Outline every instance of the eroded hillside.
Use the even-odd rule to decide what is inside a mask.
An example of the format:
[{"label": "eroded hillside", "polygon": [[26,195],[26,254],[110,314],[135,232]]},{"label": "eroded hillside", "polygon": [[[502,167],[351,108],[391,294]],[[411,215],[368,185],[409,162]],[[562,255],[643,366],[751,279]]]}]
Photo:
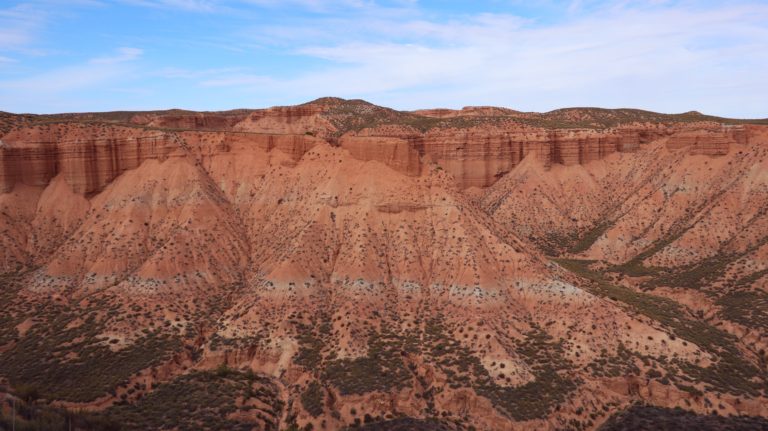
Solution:
[{"label": "eroded hillside", "polygon": [[[34,387],[38,398],[29,409],[57,417],[58,408],[90,410],[82,424],[121,423],[128,429],[163,428],[285,429],[292,424],[330,430],[357,425],[418,424],[426,429],[595,429],[615,413],[637,402],[706,414],[768,416],[768,286],[768,128],[763,121],[728,120],[695,113],[668,115],[632,110],[569,109],[540,114],[491,107],[401,112],[359,101],[325,98],[299,106],[211,113],[168,111],[41,116],[2,114],[0,145],[0,266],[4,312],[0,317],[0,376],[7,378],[14,393]],[[185,418],[161,413],[178,410],[181,393],[197,408]]]}]

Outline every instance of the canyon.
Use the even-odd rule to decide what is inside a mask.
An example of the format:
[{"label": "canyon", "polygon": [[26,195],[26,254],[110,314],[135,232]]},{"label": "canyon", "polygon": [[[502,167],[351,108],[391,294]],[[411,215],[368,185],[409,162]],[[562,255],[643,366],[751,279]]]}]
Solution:
[{"label": "canyon", "polygon": [[[0,114],[0,357],[0,402],[35,388],[33,409],[47,410],[52,424],[69,411],[82,410],[81,429],[114,422],[127,429],[360,429],[590,430],[614,424],[623,411],[682,408],[693,414],[741,417],[748,426],[765,427],[768,407],[768,120],[734,120],[697,113],[663,114],[631,109],[569,108],[538,114],[493,107],[398,111],[359,100],[323,98],[302,105],[217,112],[166,111],[33,115]],[[8,402],[2,403],[0,422],[8,415]]]}]

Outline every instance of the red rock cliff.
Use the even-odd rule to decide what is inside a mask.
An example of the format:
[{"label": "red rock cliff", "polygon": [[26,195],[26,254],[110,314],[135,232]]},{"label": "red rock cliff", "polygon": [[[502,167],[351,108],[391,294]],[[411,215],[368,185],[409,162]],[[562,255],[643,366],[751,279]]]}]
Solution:
[{"label": "red rock cliff", "polygon": [[[67,122],[17,127],[3,136],[0,151],[0,191],[8,192],[18,183],[35,186],[44,185],[61,173],[77,193],[86,194],[100,190],[122,172],[135,168],[148,159],[164,159],[171,155],[194,151],[200,154],[227,150],[233,142],[266,150],[278,149],[298,161],[314,144],[326,140],[345,149],[356,159],[378,161],[397,171],[413,176],[421,175],[424,163],[436,163],[452,175],[460,187],[488,187],[527,157],[535,157],[546,166],[584,164],[618,152],[633,152],[646,143],[663,138],[671,151],[687,148],[690,153],[714,156],[727,154],[733,144],[745,144],[749,134],[744,126],[724,126],[715,122],[662,123],[658,122],[631,123],[603,128],[554,128],[524,123],[535,114],[493,108],[468,108],[461,111],[439,110],[418,117],[360,102],[344,108],[343,101],[333,99],[298,106],[220,113],[198,113],[179,111],[139,113],[129,117],[133,127],[111,124],[71,122],[79,114],[69,114]],[[371,127],[353,130],[343,129],[345,120],[354,125],[372,123]],[[420,130],[410,125],[431,121],[431,126]],[[383,116],[388,121],[378,124],[374,114]]]},{"label": "red rock cliff", "polygon": [[18,183],[34,186],[44,186],[61,173],[76,193],[87,194],[100,190],[124,171],[136,168],[146,159],[166,159],[172,152],[181,150],[174,136],[160,132],[117,126],[76,126],[68,124],[37,126],[18,130],[3,136],[0,148],[0,191],[8,192]]}]

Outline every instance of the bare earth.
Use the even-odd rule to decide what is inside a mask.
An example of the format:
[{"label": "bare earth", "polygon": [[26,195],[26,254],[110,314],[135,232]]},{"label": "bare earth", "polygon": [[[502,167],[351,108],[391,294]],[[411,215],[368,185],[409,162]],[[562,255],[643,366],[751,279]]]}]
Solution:
[{"label": "bare earth", "polygon": [[705,414],[768,416],[768,121],[731,120],[694,113],[667,115],[635,110],[567,109],[541,114],[486,107],[399,112],[360,101],[325,98],[299,106],[206,113],[179,111],[41,115],[0,114],[0,373],[12,387],[33,386],[41,393],[37,406],[83,409],[132,429],[285,429],[292,426],[334,430],[357,424],[373,429],[418,424],[424,429],[523,430],[596,429],[612,415],[638,403]]}]

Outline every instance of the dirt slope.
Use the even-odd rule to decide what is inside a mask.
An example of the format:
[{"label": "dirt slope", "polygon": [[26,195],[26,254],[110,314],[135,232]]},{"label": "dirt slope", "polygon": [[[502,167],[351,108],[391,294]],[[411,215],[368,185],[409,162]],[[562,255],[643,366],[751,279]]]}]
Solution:
[{"label": "dirt slope", "polygon": [[53,405],[94,410],[96,416],[138,427],[165,427],[160,418],[140,425],[137,418],[159,403],[174,405],[173,391],[195,393],[204,404],[200,381],[233,389],[214,413],[204,409],[185,419],[185,426],[213,427],[205,415],[222,415],[244,429],[282,429],[291,424],[331,429],[398,418],[453,429],[594,429],[614,413],[638,401],[706,413],[768,416],[767,382],[768,270],[768,129],[757,121],[719,119],[696,113],[668,115],[629,110],[570,109],[541,114],[487,107],[401,112],[359,101],[325,98],[301,106],[209,113],[171,111],[19,116],[4,113],[0,150],[0,262],[4,314],[0,317],[0,373],[15,387],[32,384]]}]

